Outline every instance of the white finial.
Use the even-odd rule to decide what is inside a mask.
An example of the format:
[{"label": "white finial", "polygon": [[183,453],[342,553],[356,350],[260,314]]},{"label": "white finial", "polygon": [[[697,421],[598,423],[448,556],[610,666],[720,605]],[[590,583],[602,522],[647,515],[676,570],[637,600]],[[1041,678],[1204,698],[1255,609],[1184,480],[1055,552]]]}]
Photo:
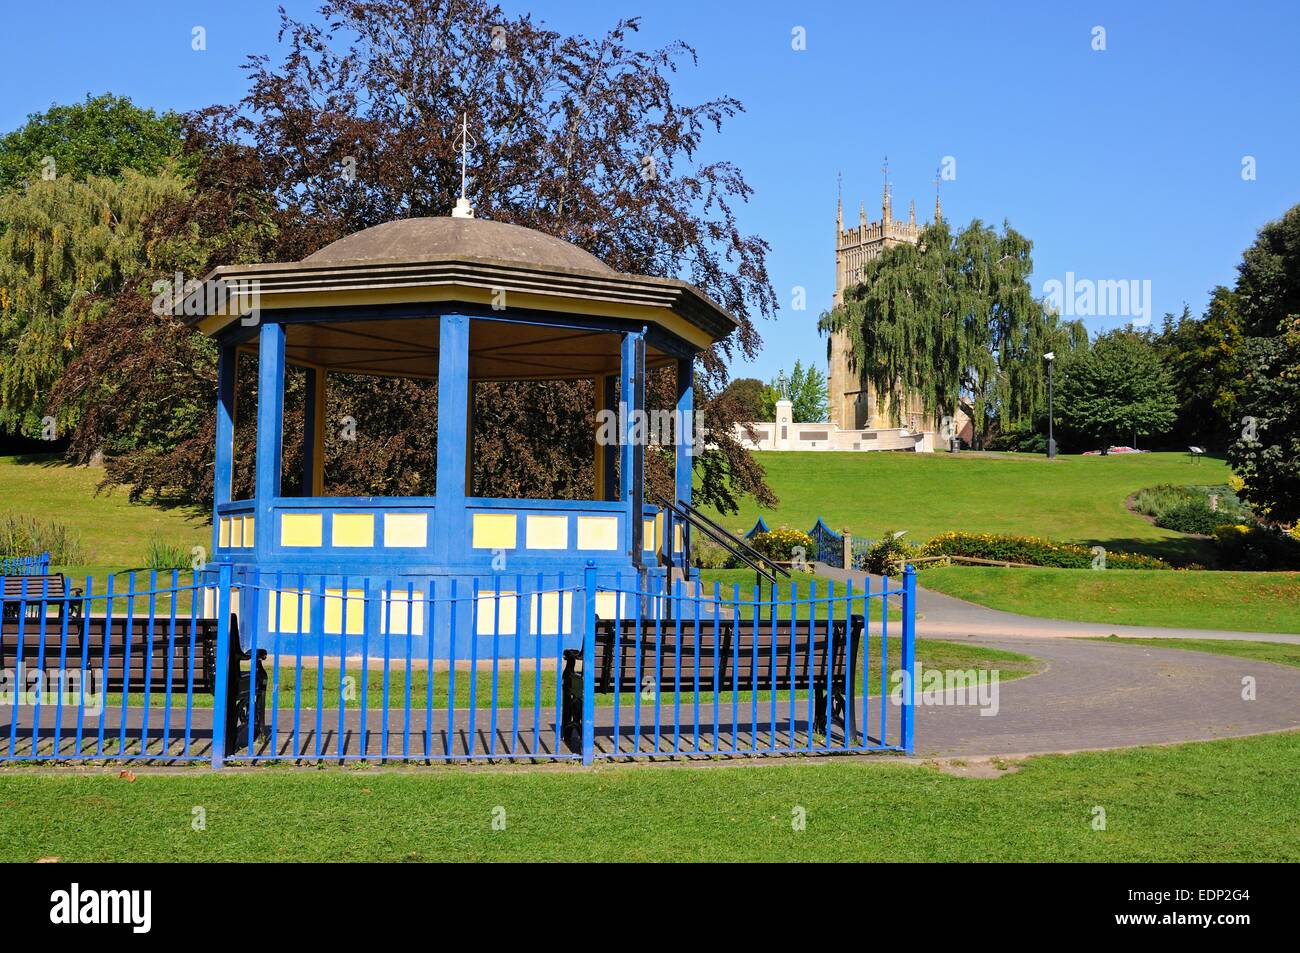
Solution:
[{"label": "white finial", "polygon": [[[463,112],[461,128],[461,144],[457,149],[462,155],[462,170],[461,193],[451,214],[454,218],[474,218],[474,211],[466,197],[467,175],[467,155],[472,139],[468,136],[467,115]],[[477,146],[477,141],[473,140],[472,145]]]}]

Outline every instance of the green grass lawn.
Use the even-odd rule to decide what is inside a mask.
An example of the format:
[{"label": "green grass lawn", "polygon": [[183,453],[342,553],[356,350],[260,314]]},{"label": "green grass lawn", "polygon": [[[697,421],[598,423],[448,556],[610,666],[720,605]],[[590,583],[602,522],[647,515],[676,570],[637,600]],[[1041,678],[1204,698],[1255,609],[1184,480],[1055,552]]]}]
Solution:
[{"label": "green grass lawn", "polygon": [[[1300,861],[1300,826],[1295,825],[1295,765],[1300,758],[1300,732],[1196,744],[1033,758],[1018,771],[987,779],[963,778],[883,758],[722,767],[607,767],[549,771],[422,769],[417,771],[254,769],[134,775],[0,771],[0,861],[291,861],[511,860],[534,861],[744,861],[821,860],[894,861]],[[204,809],[206,830],[193,830],[194,808]],[[1105,830],[1092,828],[1097,807],[1105,810]],[[807,818],[803,831],[791,822],[801,811]],[[504,817],[505,830],[494,830],[493,820]]]},{"label": "green grass lawn", "polygon": [[1278,664],[1300,667],[1300,644],[1244,641],[1238,640],[1212,640],[1169,638],[1146,639],[1136,638],[1103,637],[1089,640],[1112,644],[1126,644],[1204,652]]},{"label": "green grass lawn", "polygon": [[69,467],[50,455],[0,456],[0,510],[68,524],[80,535],[85,561],[79,565],[54,567],[79,580],[87,575],[94,575],[96,592],[102,591],[105,573],[144,567],[148,541],[155,534],[189,552],[191,546],[211,547],[211,528],[206,515],[189,508],[130,503],[123,487],[95,495],[104,471],[97,467]]},{"label": "green grass lawn", "polygon": [[1285,633],[1300,633],[1300,573],[1265,573],[1200,571],[1035,569],[951,566],[924,570],[918,578],[921,586],[1001,610],[1042,617],[1102,623]]},{"label": "green grass lawn", "polygon": [[[360,659],[350,661],[345,671],[329,663],[320,672],[307,660],[299,673],[291,656],[284,657],[277,680],[273,660],[268,660],[268,706],[275,698],[282,713],[292,711],[298,696],[304,709],[316,707],[318,685],[323,694],[323,707],[333,708],[339,705],[341,675],[351,677],[344,685],[343,708],[361,708],[363,683],[367,708],[383,708],[383,661],[371,659],[363,677]],[[917,639],[917,662],[925,669],[998,671],[1001,680],[1010,680],[1039,671],[1041,664],[1027,655],[965,643]],[[423,710],[427,703],[440,710],[447,707],[451,691],[448,671],[434,671],[432,692],[427,669],[413,668],[410,679],[412,708]],[[491,708],[493,681],[491,668],[480,668],[475,680],[466,666],[456,671],[455,706]],[[539,694],[543,708],[555,705],[557,679],[555,669],[531,670],[520,668],[520,708],[532,709]],[[389,709],[404,710],[407,678],[404,664],[395,658],[389,667]],[[512,707],[515,695],[514,670],[506,663],[497,674],[498,710]],[[879,641],[873,638],[867,672],[868,694],[877,695],[880,688]],[[901,666],[900,643],[896,631],[889,640],[886,672],[893,672]],[[194,707],[212,707],[212,695],[195,693]],[[108,693],[105,703],[110,709],[121,706],[121,693]],[[161,708],[167,703],[165,694],[151,693],[150,707]],[[693,684],[686,678],[682,684],[682,700],[694,698]],[[144,693],[130,693],[129,705],[143,705]],[[613,693],[599,695],[601,705],[613,704]],[[736,699],[747,702],[751,696],[749,692],[739,692]],[[631,693],[623,693],[622,704],[632,704]],[[701,700],[713,700],[713,693],[701,691]],[[777,692],[777,700],[789,699],[789,691]],[[729,700],[732,692],[719,693],[720,700]],[[702,650],[712,645],[706,636]],[[759,698],[769,698],[771,693],[763,692]],[[805,692],[797,692],[796,697],[807,697]],[[184,702],[174,697],[173,705]]]},{"label": "green grass lawn", "polygon": [[751,500],[742,501],[739,514],[722,517],[710,510],[727,528],[749,530],[760,515],[773,527],[780,525],[807,531],[820,515],[834,529],[877,537],[887,530],[907,530],[909,540],[920,542],[950,530],[1034,535],[1147,553],[1181,561],[1210,559],[1206,542],[1155,526],[1126,510],[1125,499],[1135,491],[1158,484],[1225,484],[1231,472],[1221,460],[1204,458],[1193,465],[1185,454],[1167,453],[1100,457],[1062,456],[1051,462],[1039,455],[776,452],[756,453],[780,502],[776,511],[759,509]]}]

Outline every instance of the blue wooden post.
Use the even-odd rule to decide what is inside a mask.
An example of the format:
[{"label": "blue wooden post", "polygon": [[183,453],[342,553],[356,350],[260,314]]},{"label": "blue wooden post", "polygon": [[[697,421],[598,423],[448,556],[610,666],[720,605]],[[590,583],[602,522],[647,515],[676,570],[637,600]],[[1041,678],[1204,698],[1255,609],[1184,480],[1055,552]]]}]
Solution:
[{"label": "blue wooden post", "polygon": [[468,438],[469,390],[469,317],[457,314],[440,315],[439,342],[437,449],[433,547],[432,559],[443,565],[461,558],[468,545],[467,515],[465,506]]},{"label": "blue wooden post", "polygon": [[596,604],[597,582],[596,569],[593,561],[588,560],[584,573],[585,601],[585,618],[583,648],[583,699],[581,752],[583,765],[590,765],[594,758],[594,715],[595,701],[594,694],[596,659]]},{"label": "blue wooden post", "polygon": [[[692,466],[695,449],[693,445],[694,433],[694,399],[693,389],[694,357],[679,359],[677,363],[677,426],[675,454],[675,489],[676,499],[690,504],[692,500]],[[679,560],[675,547],[676,531],[669,536],[667,543],[671,564],[690,567],[690,551],[689,524],[682,524],[682,550]]]},{"label": "blue wooden post", "polygon": [[324,423],[319,405],[323,403],[320,399],[323,394],[325,372],[321,368],[309,367],[306,371],[306,381],[302,443],[302,488],[301,495],[308,497],[318,495],[316,487],[320,475],[318,471],[320,463],[317,457],[316,448]]},{"label": "blue wooden post", "polygon": [[218,546],[220,521],[216,511],[216,507],[231,500],[233,475],[233,449],[237,355],[234,345],[225,345],[220,348],[218,360],[218,393],[215,430],[213,539],[213,552]]},{"label": "blue wooden post", "polygon": [[643,418],[645,383],[645,329],[623,335],[621,352],[621,380],[620,403],[625,416],[622,433],[620,499],[627,508],[627,527],[625,537],[628,554],[634,566],[641,566],[643,561],[644,475],[643,467],[645,444],[648,432]]},{"label": "blue wooden post", "polygon": [[905,671],[906,685],[900,716],[901,745],[906,753],[914,754],[914,703],[917,692],[915,658],[916,575],[913,565],[908,563],[903,574],[901,663]]},{"label": "blue wooden post", "polygon": [[275,533],[273,523],[273,506],[280,495],[281,485],[285,338],[283,326],[264,320],[259,329],[259,370],[255,483],[256,510],[255,536],[257,558],[268,559],[271,555],[271,546]]},{"label": "blue wooden post", "polygon": [[232,566],[228,557],[223,557],[218,569],[216,671],[214,693],[211,761],[213,769],[223,768],[226,741],[225,735],[228,689],[231,674],[229,670],[230,648],[230,617],[232,574]]}]

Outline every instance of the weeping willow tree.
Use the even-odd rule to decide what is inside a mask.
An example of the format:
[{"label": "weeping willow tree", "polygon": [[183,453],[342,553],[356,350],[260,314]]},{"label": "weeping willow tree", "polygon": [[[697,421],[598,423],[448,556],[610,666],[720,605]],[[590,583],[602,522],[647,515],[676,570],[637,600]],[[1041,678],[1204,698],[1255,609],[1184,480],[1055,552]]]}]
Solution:
[{"label": "weeping willow tree", "polygon": [[1062,322],[1034,296],[1030,284],[1032,242],[1005,224],[1001,233],[977,220],[954,235],[945,221],[927,226],[917,243],[890,247],[864,267],[860,283],[846,289],[841,305],[821,316],[820,329],[827,333],[846,332],[862,382],[874,391],[879,409],[904,405],[904,395],[919,395],[927,415],[955,415],[959,408],[969,413],[982,440],[995,428],[1011,427],[1040,411],[1046,405],[1046,370],[1043,355],[1050,351],[1067,352],[1087,342],[1082,322]]},{"label": "weeping willow tree", "polygon": [[[168,174],[148,176],[128,170],[119,180],[91,176],[80,182],[67,177],[35,181],[0,196],[0,428],[39,436],[46,395],[83,343],[83,337],[107,308],[111,299],[146,268],[150,257],[144,226],[146,219],[167,201],[184,194],[183,180]],[[63,430],[71,411],[64,411],[59,429]]]}]

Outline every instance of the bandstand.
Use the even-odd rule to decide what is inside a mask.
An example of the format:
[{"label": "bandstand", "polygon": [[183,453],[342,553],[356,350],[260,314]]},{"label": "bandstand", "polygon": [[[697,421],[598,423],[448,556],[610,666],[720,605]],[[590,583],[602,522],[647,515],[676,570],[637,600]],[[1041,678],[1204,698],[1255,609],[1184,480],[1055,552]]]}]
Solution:
[{"label": "bandstand", "polygon": [[[463,202],[454,216],[399,220],[351,234],[298,262],[219,267],[177,309],[219,345],[212,563],[230,566],[236,578],[308,580],[291,588],[279,581],[267,601],[244,602],[243,614],[259,618],[252,636],[315,631],[327,637],[363,631],[371,614],[385,632],[395,604],[409,620],[412,602],[492,594],[493,633],[504,631],[499,616],[519,612],[523,629],[560,636],[574,631],[574,608],[563,583],[594,567],[602,582],[638,580],[641,590],[690,576],[686,527],[644,500],[644,440],[637,437],[638,414],[644,414],[647,371],[675,367],[678,421],[692,418],[694,361],[699,353],[737,327],[733,316],[683,280],[622,274],[572,244],[524,227],[473,218]],[[471,497],[473,387],[481,381],[592,380],[597,410],[616,411],[618,440],[593,440],[594,498],[577,500]],[[326,398],[332,374],[382,375],[437,380],[435,491],[424,497],[327,496],[324,479]],[[241,353],[257,356],[255,491],[246,499],[232,499],[237,360]],[[286,495],[281,485],[285,378],[289,365],[306,371],[302,495]],[[675,496],[691,501],[691,428],[675,426]],[[311,623],[310,593],[341,596],[342,606],[322,603],[322,617]],[[207,307],[213,286],[242,289],[225,307]],[[412,618],[404,624],[440,642],[443,625]],[[365,593],[353,589],[348,577],[367,579]],[[516,591],[530,604],[514,604]]]}]

